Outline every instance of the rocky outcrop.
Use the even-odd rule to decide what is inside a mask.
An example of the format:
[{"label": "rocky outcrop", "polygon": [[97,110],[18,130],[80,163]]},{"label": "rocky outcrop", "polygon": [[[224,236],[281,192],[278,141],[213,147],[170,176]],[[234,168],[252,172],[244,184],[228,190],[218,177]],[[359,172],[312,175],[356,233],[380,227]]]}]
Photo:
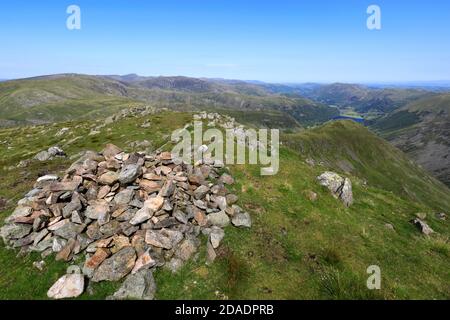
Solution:
[{"label": "rocky outcrop", "polygon": [[317,179],[321,185],[327,187],[331,192],[334,197],[341,200],[347,207],[351,206],[353,204],[353,200],[352,185],[350,179],[342,177],[336,173],[332,172],[326,172],[317,177]]},{"label": "rocky outcrop", "polygon": [[429,225],[426,222],[419,218],[417,218],[410,221],[425,235],[429,235],[435,232],[433,230]]},{"label": "rocky outcrop", "polygon": [[52,146],[54,147],[51,147],[47,150],[42,151],[35,155],[36,156],[32,159],[35,160],[42,161],[46,161],[51,160],[58,157],[65,157],[66,155],[64,151],[60,148],[56,146]]}]

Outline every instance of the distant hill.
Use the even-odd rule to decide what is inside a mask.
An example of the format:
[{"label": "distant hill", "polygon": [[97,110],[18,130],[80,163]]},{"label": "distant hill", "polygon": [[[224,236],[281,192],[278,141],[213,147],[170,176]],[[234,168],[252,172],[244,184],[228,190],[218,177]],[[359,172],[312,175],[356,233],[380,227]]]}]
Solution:
[{"label": "distant hill", "polygon": [[241,81],[213,79],[204,79],[184,77],[142,77],[134,74],[122,76],[94,76],[74,74],[60,74],[9,81],[0,83],[0,125],[7,126],[30,123],[44,123],[77,119],[87,119],[99,117],[106,117],[121,109],[140,104],[144,104],[177,110],[214,109],[259,110],[266,110],[283,112],[291,116],[302,125],[309,125],[323,122],[337,115],[338,111],[323,104],[296,95],[292,97],[272,92],[265,87]]},{"label": "distant hill", "polygon": [[352,107],[357,111],[363,113],[373,111],[384,113],[390,112],[405,105],[410,102],[423,97],[432,96],[431,92],[419,89],[397,88],[374,88],[357,84],[333,83],[335,84],[321,85],[305,89],[300,88],[300,93],[306,97],[316,101],[331,105],[335,105],[339,107]]},{"label": "distant hill", "polygon": [[118,82],[85,75],[55,75],[8,81],[0,83],[0,120],[16,123],[41,123],[75,119],[80,118],[87,118],[100,111],[115,112],[133,102],[129,97],[128,87]]},{"label": "distant hill", "polygon": [[445,93],[425,98],[412,102],[377,121],[373,127],[377,131],[383,136],[408,154],[419,164],[431,172],[450,187],[450,93]]}]

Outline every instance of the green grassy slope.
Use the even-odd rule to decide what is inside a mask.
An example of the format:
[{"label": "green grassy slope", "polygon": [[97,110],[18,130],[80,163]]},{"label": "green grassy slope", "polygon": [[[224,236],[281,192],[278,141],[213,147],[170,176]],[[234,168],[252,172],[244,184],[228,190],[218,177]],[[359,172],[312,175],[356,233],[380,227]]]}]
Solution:
[{"label": "green grassy slope", "polygon": [[59,75],[10,81],[0,83],[0,118],[14,121],[18,123],[29,122],[33,123],[61,121],[82,118],[87,118],[100,112],[104,115],[112,114],[134,102],[128,95],[127,88],[120,83],[91,76],[77,75]]},{"label": "green grassy slope", "polygon": [[303,154],[308,155],[318,162],[323,162],[326,167],[357,176],[366,181],[368,185],[381,188],[394,193],[408,199],[427,204],[437,210],[447,210],[450,206],[448,195],[449,190],[441,183],[416,165],[403,153],[384,140],[378,137],[359,124],[349,120],[330,122],[320,127],[297,134],[285,137],[285,145]]},{"label": "green grassy slope", "polygon": [[[232,299],[359,299],[363,298],[402,299],[406,298],[445,299],[450,297],[448,262],[450,258],[449,231],[448,221],[437,220],[434,215],[437,209],[448,212],[450,208],[450,191],[412,164],[398,151],[390,147],[362,127],[349,122],[334,122],[318,128],[287,136],[282,139],[293,143],[280,148],[280,173],[270,177],[260,177],[258,166],[234,166],[230,168],[237,182],[232,188],[240,198],[240,205],[250,212],[254,226],[248,230],[236,230],[228,228],[216,262],[206,266],[203,250],[197,259],[189,263],[175,276],[161,269],[155,273],[158,288],[157,299],[214,299],[226,297]],[[50,146],[59,143],[70,156],[87,149],[101,150],[107,142],[113,143],[130,151],[130,141],[150,139],[156,148],[164,143],[172,131],[191,119],[190,113],[167,113],[145,117],[124,119],[103,127],[99,135],[87,136],[95,122],[73,122],[44,126],[4,129],[0,130],[0,176],[0,197],[11,200],[0,214],[2,221],[39,175],[65,169],[73,160],[66,159],[33,164],[26,168],[8,168]],[[48,258],[46,270],[40,272],[32,267],[33,257],[16,257],[17,252],[7,250],[0,245],[0,298],[45,299],[47,290],[64,271],[66,265]],[[315,181],[317,176],[334,165],[333,160],[346,159],[356,168],[347,174],[353,182],[355,204],[347,209]],[[437,233],[428,238],[421,235],[409,221],[418,211],[427,213],[427,222]],[[367,266],[380,265],[382,273],[382,290],[370,291],[366,288]],[[112,293],[118,284],[102,283],[93,287],[93,295],[84,292],[80,299],[100,299]],[[323,165],[310,166],[304,161],[308,158],[325,161]],[[54,136],[63,127],[70,127],[70,132],[60,139]],[[307,195],[311,190],[319,195],[316,201],[309,200]],[[145,120],[150,120],[151,126],[145,129],[139,127]],[[402,185],[412,188],[410,193],[402,192]],[[335,168],[341,174],[348,164]],[[385,228],[386,223],[393,224],[395,231]]]}]

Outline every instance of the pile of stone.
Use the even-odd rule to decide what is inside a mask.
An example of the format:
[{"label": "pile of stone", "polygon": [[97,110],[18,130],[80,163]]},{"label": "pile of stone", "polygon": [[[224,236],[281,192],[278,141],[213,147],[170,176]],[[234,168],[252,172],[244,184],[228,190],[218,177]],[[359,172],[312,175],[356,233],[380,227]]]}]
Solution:
[{"label": "pile of stone", "polygon": [[223,115],[218,113],[209,113],[205,111],[203,111],[193,116],[194,121],[204,120],[208,120],[207,125],[209,127],[221,127],[225,129],[243,128],[243,126],[237,123],[235,119],[234,118],[227,115]]},{"label": "pile of stone", "polygon": [[59,280],[48,293],[49,297],[56,298],[74,297],[82,293],[85,279],[93,282],[106,281],[116,281],[126,278],[121,288],[110,298],[125,299],[152,299],[156,287],[152,275],[154,269],[163,266],[175,272],[187,261],[195,255],[201,245],[199,235],[207,235],[207,264],[216,258],[216,252],[225,234],[223,228],[231,224],[237,227],[251,227],[250,215],[235,204],[239,198],[228,191],[227,186],[235,182],[230,175],[222,172],[223,163],[205,159],[196,164],[175,164],[170,153],[166,152],[128,154],[110,143],[101,153],[88,151],[66,171],[62,179],[55,175],[47,175],[39,178],[30,192],[18,202],[18,206],[0,230],[0,235],[8,246],[18,248],[25,252],[38,251],[44,257],[56,252],[56,259],[79,264],[80,272],[71,272]]},{"label": "pile of stone", "polygon": [[145,105],[140,105],[136,106],[122,109],[121,111],[111,116],[106,118],[104,122],[106,124],[110,124],[121,119],[129,117],[143,117],[169,110],[166,108],[158,108],[153,106]]}]

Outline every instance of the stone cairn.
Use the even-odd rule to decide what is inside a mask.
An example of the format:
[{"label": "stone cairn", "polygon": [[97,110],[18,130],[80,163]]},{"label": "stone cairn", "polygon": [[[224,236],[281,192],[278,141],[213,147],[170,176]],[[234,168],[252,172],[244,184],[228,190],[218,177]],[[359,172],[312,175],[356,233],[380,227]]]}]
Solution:
[{"label": "stone cairn", "polygon": [[251,227],[250,215],[235,204],[239,198],[228,191],[226,186],[234,183],[233,177],[225,173],[219,175],[223,166],[222,161],[204,160],[194,165],[174,163],[170,152],[158,152],[148,155],[144,153],[127,153],[109,143],[101,153],[88,151],[66,171],[64,177],[49,175],[38,178],[33,189],[19,202],[17,207],[0,230],[0,234],[8,247],[19,248],[24,252],[38,251],[44,257],[56,252],[56,260],[72,261],[71,269],[50,288],[48,296],[52,298],[76,297],[84,291],[85,279],[95,282],[125,280],[120,289],[110,298],[119,299],[152,299],[156,288],[152,273],[155,268],[164,267],[175,272],[198,251],[200,245],[199,234],[207,235],[207,264],[215,260],[216,252],[224,236],[224,228],[231,224],[237,227]]}]

